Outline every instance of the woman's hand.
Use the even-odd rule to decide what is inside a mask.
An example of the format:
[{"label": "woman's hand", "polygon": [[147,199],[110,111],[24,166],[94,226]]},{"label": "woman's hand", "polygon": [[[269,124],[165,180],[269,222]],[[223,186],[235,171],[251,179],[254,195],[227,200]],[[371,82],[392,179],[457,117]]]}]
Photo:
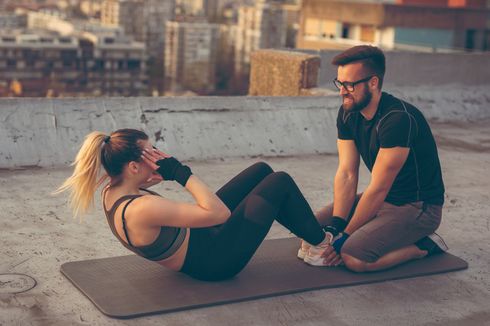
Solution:
[{"label": "woman's hand", "polygon": [[144,188],[148,188],[157,184],[163,181],[163,178],[158,173],[154,172],[153,172],[150,178],[147,179],[146,183],[141,186]]},{"label": "woman's hand", "polygon": [[[161,151],[154,147],[150,149],[149,148],[145,148],[142,152],[141,159],[142,157],[143,161],[149,165],[153,171],[156,171],[159,167],[160,166],[156,164],[157,161],[162,159],[171,157],[171,156]],[[161,177],[158,173],[154,173],[158,174],[161,179]]]}]

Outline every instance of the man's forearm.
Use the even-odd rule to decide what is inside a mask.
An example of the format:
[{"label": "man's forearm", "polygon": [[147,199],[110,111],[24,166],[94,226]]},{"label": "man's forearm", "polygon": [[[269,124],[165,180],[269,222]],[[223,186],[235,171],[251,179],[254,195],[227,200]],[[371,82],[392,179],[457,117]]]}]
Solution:
[{"label": "man's forearm", "polygon": [[334,182],[334,202],[333,215],[341,217],[347,219],[356,197],[357,185],[358,180],[356,176],[350,176],[337,172]]},{"label": "man's forearm", "polygon": [[348,225],[345,230],[346,233],[351,234],[368,222],[374,217],[382,205],[386,197],[388,191],[383,189],[373,189],[369,187],[364,191],[362,196],[358,203],[355,211]]}]

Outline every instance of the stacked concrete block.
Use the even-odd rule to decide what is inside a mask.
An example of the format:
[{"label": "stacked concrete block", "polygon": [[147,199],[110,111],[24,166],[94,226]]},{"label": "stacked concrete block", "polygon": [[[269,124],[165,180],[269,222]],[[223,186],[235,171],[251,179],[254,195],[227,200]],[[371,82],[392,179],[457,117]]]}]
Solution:
[{"label": "stacked concrete block", "polygon": [[292,96],[309,95],[309,89],[317,87],[318,74],[321,60],[319,56],[287,51],[275,50],[259,50],[252,53],[251,58],[251,67],[249,95],[258,96]]}]

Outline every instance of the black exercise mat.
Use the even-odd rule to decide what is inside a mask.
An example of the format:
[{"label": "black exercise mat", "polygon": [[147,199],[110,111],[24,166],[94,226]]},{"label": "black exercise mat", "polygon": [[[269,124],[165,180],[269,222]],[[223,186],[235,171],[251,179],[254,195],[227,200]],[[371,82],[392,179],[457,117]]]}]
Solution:
[{"label": "black exercise mat", "polygon": [[300,242],[294,238],[265,241],[247,267],[233,279],[219,282],[206,282],[198,281],[180,273],[168,270],[157,264],[133,255],[65,263],[61,267],[61,272],[105,314],[117,318],[131,318],[151,314],[169,312],[294,293],[316,289],[330,288],[400,279],[453,271],[464,269],[468,266],[464,260],[447,253],[407,263],[387,271],[372,273],[353,273],[342,267],[311,267],[295,257]]}]

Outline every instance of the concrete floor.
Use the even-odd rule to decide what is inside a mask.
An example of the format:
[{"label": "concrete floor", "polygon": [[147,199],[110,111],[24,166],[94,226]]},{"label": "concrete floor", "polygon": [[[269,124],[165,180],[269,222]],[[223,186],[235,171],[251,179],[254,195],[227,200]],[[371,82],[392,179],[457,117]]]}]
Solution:
[{"label": "concrete floor", "polygon": [[[433,130],[437,137],[447,192],[442,226],[438,229],[450,248],[450,252],[468,261],[470,269],[459,272],[345,288],[321,290],[279,297],[127,320],[116,320],[105,316],[66,279],[58,271],[63,262],[128,254],[112,235],[98,203],[94,212],[86,216],[82,222],[72,219],[65,196],[50,196],[51,192],[71,173],[69,168],[0,171],[0,273],[25,273],[36,279],[38,283],[32,290],[19,294],[0,294],[0,325],[212,325],[396,325],[490,325],[490,178],[487,173],[490,163],[490,131],[486,122],[458,124],[433,124]],[[301,157],[263,158],[276,170],[287,170],[295,179],[315,210],[332,198],[332,185],[337,159],[335,154]],[[237,158],[214,161],[189,162],[195,172],[214,189],[245,167],[261,158]],[[170,198],[188,199],[192,198],[172,183],[155,186],[155,190]],[[275,224],[268,237],[279,238],[290,236],[288,231]],[[369,174],[362,170],[360,190],[369,182]]]}]

